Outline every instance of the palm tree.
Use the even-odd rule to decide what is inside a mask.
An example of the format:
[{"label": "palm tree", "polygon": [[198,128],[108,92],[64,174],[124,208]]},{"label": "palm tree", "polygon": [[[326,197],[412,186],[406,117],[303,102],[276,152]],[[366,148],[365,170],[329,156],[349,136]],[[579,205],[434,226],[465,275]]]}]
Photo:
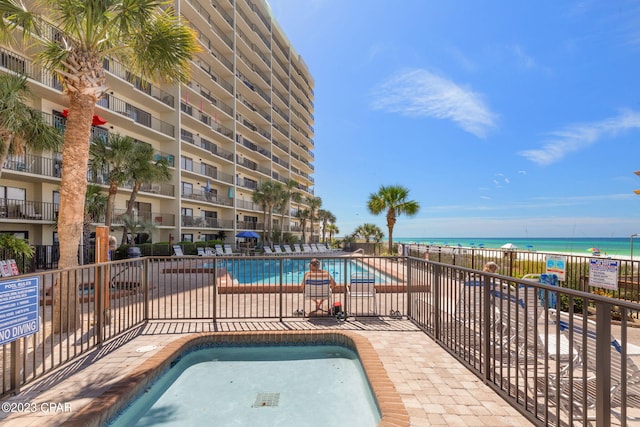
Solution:
[{"label": "palm tree", "polygon": [[[171,177],[168,161],[164,156],[154,160],[154,148],[147,144],[136,144],[131,160],[130,178],[133,182],[132,191],[127,206],[126,215],[131,218],[133,215],[133,210],[137,196],[143,183],[161,183],[169,181]],[[128,228],[125,222],[122,241],[124,243],[129,243],[128,236]]]},{"label": "palm tree", "polygon": [[319,209],[318,212],[318,219],[321,221],[322,225],[322,243],[326,243],[326,230],[328,223],[335,223],[336,219],[335,215],[329,211],[323,209]]},{"label": "palm tree", "polygon": [[[104,63],[105,58],[113,58],[125,63],[132,73],[145,81],[164,79],[173,82],[187,82],[191,56],[199,49],[195,32],[181,22],[180,16],[165,1],[127,0],[82,1],[70,0],[44,0],[28,3],[29,9],[19,0],[0,0],[0,42],[11,42],[12,36],[19,37],[40,47],[37,59],[59,79],[69,101],[67,123],[62,151],[62,171],[58,222],[60,250],[59,268],[78,266],[77,252],[83,221],[90,134],[96,103],[107,91]],[[60,295],[77,295],[69,281],[64,280],[55,283],[54,319],[77,319],[79,310],[77,297],[63,306],[60,302]],[[55,331],[76,327],[72,322],[56,322]],[[57,37],[47,37],[54,30]],[[53,30],[50,23],[56,23]]]},{"label": "palm tree", "polygon": [[269,180],[261,184],[254,192],[252,196],[253,202],[263,207],[266,226],[265,232],[266,236],[265,240],[267,244],[271,244],[272,228],[272,218],[274,207],[277,205],[281,195],[282,187],[280,183],[276,181]]},{"label": "palm tree", "polygon": [[108,201],[108,197],[102,193],[101,187],[93,184],[88,184],[85,196],[85,211],[83,217],[83,223],[82,244],[83,254],[86,253],[89,246],[89,241],[91,226],[92,223],[101,222],[106,213]]},{"label": "palm tree", "polygon": [[94,138],[90,148],[92,177],[96,177],[100,174],[107,172],[108,180],[108,197],[107,208],[105,218],[105,226],[111,227],[116,197],[119,187],[130,179],[131,160],[135,149],[136,143],[134,139],[128,136],[122,136],[118,134],[110,134],[107,142],[101,138]]},{"label": "palm tree", "polygon": [[293,200],[294,195],[298,195],[298,201],[299,199],[299,193],[292,191],[298,187],[298,183],[294,180],[287,180],[281,190],[280,197],[279,201],[277,206],[281,213],[281,219],[283,234],[284,235],[285,216],[287,213],[287,209],[289,202]]},{"label": "palm tree", "polygon": [[366,223],[356,228],[354,234],[364,239],[366,243],[369,243],[372,238],[376,238],[378,236],[382,236],[383,234],[381,229],[377,225],[370,223]]},{"label": "palm tree", "polygon": [[371,193],[367,206],[370,213],[377,215],[386,212],[387,223],[389,239],[388,247],[389,253],[392,253],[393,243],[393,229],[398,215],[404,214],[410,216],[416,215],[420,207],[418,202],[411,200],[407,200],[409,192],[407,188],[399,185],[391,186],[386,186],[382,185],[377,193]]},{"label": "palm tree", "polygon": [[310,232],[310,243],[314,243],[314,223],[317,219],[316,212],[322,205],[322,199],[319,197],[311,196],[306,197],[306,202],[309,207],[308,210],[309,210]]},{"label": "palm tree", "polygon": [[306,222],[309,220],[310,216],[310,211],[307,209],[297,210],[296,216],[300,221],[301,226],[302,230],[302,242],[307,244],[306,239]]},{"label": "palm tree", "polygon": [[26,147],[35,151],[58,151],[62,143],[62,135],[57,129],[46,123],[40,111],[29,107],[26,103],[30,95],[25,76],[10,74],[0,74],[0,177],[2,172],[2,167],[9,155],[22,155]]},{"label": "palm tree", "polygon": [[339,233],[340,232],[338,226],[334,223],[330,223],[326,226],[326,230],[329,234],[329,241],[332,242],[333,240],[333,236]]}]

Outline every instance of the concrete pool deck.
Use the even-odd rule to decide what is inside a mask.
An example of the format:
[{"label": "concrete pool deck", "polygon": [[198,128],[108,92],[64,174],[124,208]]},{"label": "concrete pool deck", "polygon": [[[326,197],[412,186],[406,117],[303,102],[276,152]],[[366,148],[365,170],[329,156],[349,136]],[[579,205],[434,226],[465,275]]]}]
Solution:
[{"label": "concrete pool deck", "polygon": [[[86,411],[114,386],[131,375],[144,363],[151,360],[163,349],[189,334],[207,332],[249,332],[262,333],[280,331],[345,331],[366,339],[371,344],[384,368],[389,379],[402,400],[411,426],[523,426],[532,424],[491,389],[409,321],[383,318],[368,318],[338,322],[331,318],[293,319],[283,322],[243,321],[227,322],[151,322],[108,342],[101,348],[70,362],[61,368],[28,385],[17,395],[5,400],[0,420],[18,426],[45,426],[78,425],[71,420],[82,411]],[[389,422],[380,425],[391,426],[408,424]],[[11,404],[22,412],[10,412]]]}]

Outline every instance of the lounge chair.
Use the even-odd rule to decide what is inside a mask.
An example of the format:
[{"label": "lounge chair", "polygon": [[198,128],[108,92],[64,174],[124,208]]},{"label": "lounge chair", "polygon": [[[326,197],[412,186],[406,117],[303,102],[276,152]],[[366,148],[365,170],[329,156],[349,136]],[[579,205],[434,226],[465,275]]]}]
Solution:
[{"label": "lounge chair", "polygon": [[205,250],[205,255],[208,256],[215,256],[217,255],[214,248],[208,247],[206,247]]},{"label": "lounge chair", "polygon": [[266,255],[271,255],[269,256],[276,255],[274,251],[272,250],[270,246],[264,246],[263,248],[265,256]]},{"label": "lounge chair", "polygon": [[228,256],[239,256],[242,254],[234,252],[229,244],[225,244],[223,247],[224,251],[224,254]]},{"label": "lounge chair", "polygon": [[175,257],[176,256],[184,256],[184,254],[181,246],[177,245],[173,245],[173,249]]},{"label": "lounge chair", "polygon": [[198,256],[205,256],[206,254],[205,249],[201,247],[197,247],[197,252]]},{"label": "lounge chair", "polygon": [[304,252],[309,253],[315,253],[316,251],[308,244],[303,244],[302,247]]},{"label": "lounge chair", "polygon": [[351,315],[365,313],[377,314],[376,305],[375,277],[374,275],[353,274],[350,279],[350,282],[348,290],[349,298],[349,311]]},{"label": "lounge chair", "polygon": [[284,255],[284,253],[279,245],[274,245],[274,251],[276,255]]},{"label": "lounge chair", "polygon": [[[624,407],[626,414],[627,421],[640,421],[640,369],[632,357],[640,356],[640,347],[630,343],[623,343],[612,334],[608,340],[610,352],[610,385],[611,413],[619,419],[621,419]],[[595,420],[595,395],[591,394],[595,391],[597,363],[596,332],[597,324],[592,320],[575,315],[571,323],[570,313],[551,310],[548,310],[557,313],[560,329],[568,335],[580,352],[579,364],[573,368],[581,375],[584,364],[590,376],[585,378],[576,375],[570,385],[568,379],[561,384],[562,397],[570,398],[569,387],[574,386],[582,391],[585,387],[588,393],[586,409],[574,404],[574,411],[579,413],[576,419],[586,418],[590,420]],[[626,395],[622,395],[623,391],[623,375],[626,375]],[[573,391],[575,395],[579,391]]]},{"label": "lounge chair", "polygon": [[316,244],[311,245],[313,250],[314,248],[317,253],[322,253],[326,252],[326,248],[324,248],[320,245],[316,243]]},{"label": "lounge chair", "polygon": [[291,245],[283,245],[284,250],[286,254],[292,254],[294,253],[290,246]]},{"label": "lounge chair", "polygon": [[219,244],[217,244],[214,246],[215,254],[218,256],[224,256],[225,254],[225,252],[223,246]]},{"label": "lounge chair", "polygon": [[331,314],[329,310],[324,310],[322,306],[324,302],[330,300],[331,296],[331,280],[323,274],[309,274],[304,283],[304,298],[309,299],[315,303],[315,308],[308,314],[310,315],[320,312]]},{"label": "lounge chair", "polygon": [[301,244],[294,244],[293,247],[294,253],[302,253],[303,251],[300,245]]}]

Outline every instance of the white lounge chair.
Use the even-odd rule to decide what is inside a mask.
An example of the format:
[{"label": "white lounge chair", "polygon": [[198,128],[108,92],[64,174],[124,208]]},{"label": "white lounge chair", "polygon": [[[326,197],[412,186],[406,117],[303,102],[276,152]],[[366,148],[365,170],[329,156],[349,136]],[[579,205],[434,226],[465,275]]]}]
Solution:
[{"label": "white lounge chair", "polygon": [[284,253],[279,245],[274,245],[274,251],[276,255],[284,255]]},{"label": "white lounge chair", "polygon": [[225,252],[223,246],[219,244],[217,244],[214,246],[215,254],[218,256],[224,256],[225,254]]},{"label": "white lounge chair", "polygon": [[177,245],[173,245],[173,249],[175,256],[184,256],[184,254],[181,246]]},{"label": "white lounge chair", "polygon": [[274,251],[272,250],[270,246],[264,246],[263,248],[265,256],[266,255],[276,255]]},{"label": "white lounge chair", "polygon": [[291,247],[289,246],[291,245],[283,245],[284,250],[286,254],[292,254],[294,253]]},{"label": "white lounge chair", "polygon": [[302,253],[303,251],[300,245],[301,244],[294,244],[293,247],[294,253]]},{"label": "white lounge chair", "polygon": [[309,315],[320,312],[331,314],[329,310],[324,310],[322,307],[325,301],[329,301],[331,297],[331,280],[323,274],[314,275],[310,273],[304,283],[304,298],[313,301],[315,305],[314,309],[310,311]]},{"label": "white lounge chair", "polygon": [[198,256],[204,256],[206,255],[205,248],[199,247],[196,248]]},{"label": "white lounge chair", "polygon": [[367,314],[371,313],[375,315],[377,313],[376,306],[375,276],[371,275],[353,274],[350,279],[350,282],[348,290],[349,300],[349,312],[351,315],[367,313]]},{"label": "white lounge chair", "polygon": [[228,256],[239,256],[242,254],[234,252],[229,244],[225,244],[223,247],[224,251],[224,254]]}]

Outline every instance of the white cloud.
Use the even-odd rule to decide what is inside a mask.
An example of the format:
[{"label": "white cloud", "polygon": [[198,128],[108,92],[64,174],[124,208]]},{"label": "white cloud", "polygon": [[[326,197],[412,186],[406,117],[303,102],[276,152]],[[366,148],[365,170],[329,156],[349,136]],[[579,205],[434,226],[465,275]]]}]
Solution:
[{"label": "white cloud", "polygon": [[633,111],[624,111],[618,116],[598,122],[591,123],[570,125],[561,130],[552,132],[541,148],[521,151],[518,154],[540,165],[548,165],[556,162],[560,160],[570,153],[578,151],[594,144],[605,138],[614,136],[621,132],[633,129],[640,128],[640,113]]},{"label": "white cloud", "polygon": [[450,80],[423,69],[412,69],[397,74],[378,86],[375,90],[372,105],[374,109],[389,111],[409,116],[434,118],[451,120],[466,131],[480,138],[484,138],[489,130],[496,126],[497,115],[491,111],[484,101],[482,95],[471,90],[463,87]]}]

